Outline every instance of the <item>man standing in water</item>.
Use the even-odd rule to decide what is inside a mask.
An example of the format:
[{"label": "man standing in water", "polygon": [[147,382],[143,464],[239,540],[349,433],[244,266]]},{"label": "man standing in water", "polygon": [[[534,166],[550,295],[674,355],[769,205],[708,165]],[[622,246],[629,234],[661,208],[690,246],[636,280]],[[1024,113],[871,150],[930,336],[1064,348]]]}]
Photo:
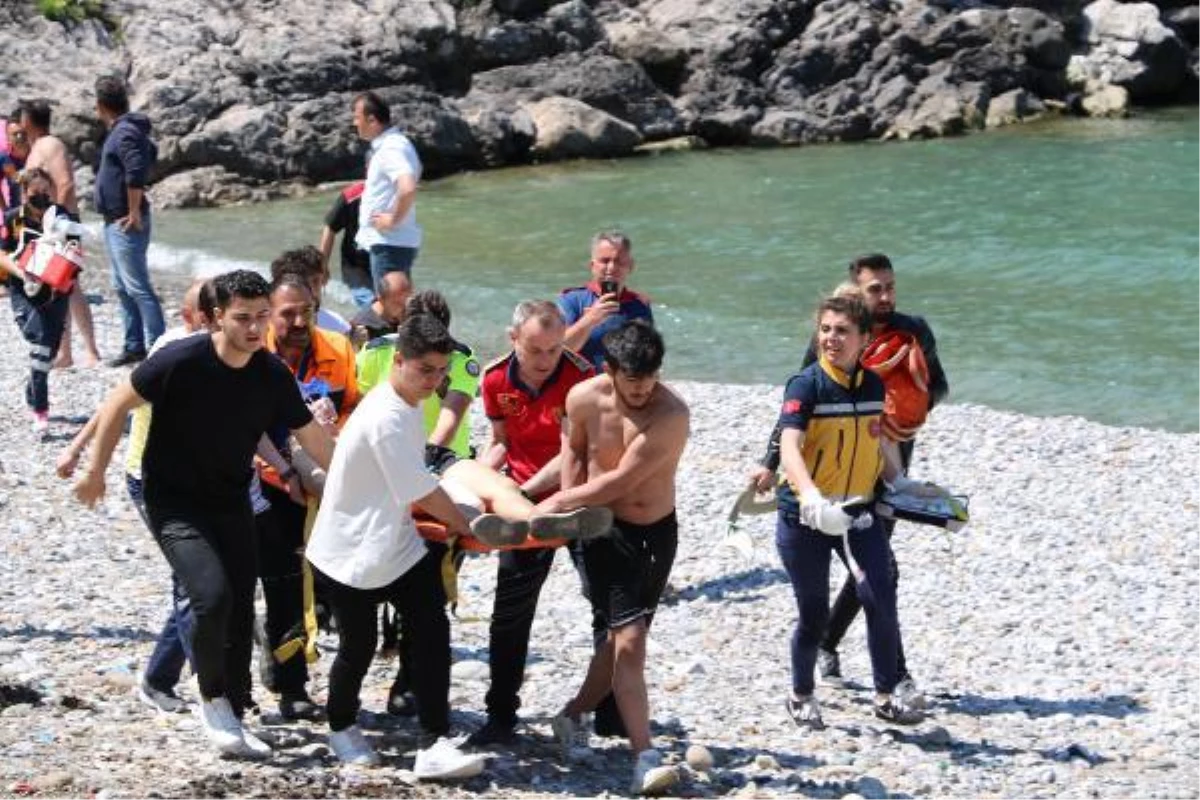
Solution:
[{"label": "man standing in water", "polygon": [[92,507],[105,493],[104,475],[128,413],[149,401],[154,409],[143,458],[144,501],[150,527],[194,613],[192,649],[201,699],[198,715],[204,733],[222,753],[252,757],[269,757],[270,747],[242,728],[240,717],[250,703],[250,664],[257,560],[255,524],[250,498],[251,459],[264,432],[278,425],[292,430],[304,448],[322,468],[328,469],[333,447],[332,438],[312,417],[287,366],[262,349],[270,315],[269,286],[258,273],[240,270],[215,277],[217,332],[193,336],[169,345],[138,367],[110,393],[99,411],[92,460],[75,485],[76,498]]},{"label": "man standing in water", "polygon": [[683,399],[658,379],[665,348],[660,334],[647,321],[630,321],[604,336],[605,373],[573,388],[567,400],[567,444],[563,451],[561,490],[539,504],[538,512],[562,512],[586,506],[607,506],[615,513],[612,535],[581,544],[593,612],[603,619],[609,631],[604,645],[595,652],[582,686],[553,721],[554,733],[568,752],[583,727],[582,716],[594,710],[611,690],[614,695],[636,758],[631,790],[635,794],[660,794],[679,780],[675,768],[663,766],[661,754],[652,747],[645,675],[647,633],[676,554],[678,525],[675,512],[675,476],[689,433],[689,411]]}]

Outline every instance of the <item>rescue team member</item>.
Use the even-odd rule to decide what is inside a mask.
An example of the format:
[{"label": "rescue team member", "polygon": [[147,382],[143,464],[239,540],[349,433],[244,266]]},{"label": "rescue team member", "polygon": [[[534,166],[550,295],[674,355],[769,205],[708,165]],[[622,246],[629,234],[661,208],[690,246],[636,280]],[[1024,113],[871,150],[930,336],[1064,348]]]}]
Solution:
[{"label": "rescue team member", "polygon": [[25,400],[32,414],[32,429],[39,438],[47,434],[49,426],[49,389],[48,374],[62,338],[69,307],[69,294],[57,292],[45,284],[27,281],[16,260],[17,253],[41,236],[45,219],[68,219],[68,209],[54,204],[54,182],[46,171],[36,168],[26,172],[22,180],[23,204],[4,212],[4,228],[6,235],[0,245],[0,271],[5,277],[15,322],[29,346],[29,375],[25,389]]},{"label": "rescue team member", "polygon": [[[268,529],[272,535],[259,539],[259,567],[266,604],[264,659],[270,664],[272,690],[280,695],[279,710],[284,719],[318,719],[320,710],[307,693],[308,668],[302,648],[280,664],[268,655],[271,651],[299,635],[304,625],[302,555],[307,507],[291,500],[299,494],[300,473],[293,464],[282,474],[262,459],[258,463],[265,498],[271,506],[275,524]],[[266,337],[266,349],[280,357],[310,404],[320,403],[328,412],[331,435],[343,424],[359,401],[353,350],[346,336],[318,328],[314,323],[316,303],[309,283],[297,272],[283,271],[272,285],[270,327]],[[299,464],[288,445],[286,431],[273,430],[273,442],[285,459]],[[319,421],[323,414],[311,405]]]},{"label": "rescue team member", "polygon": [[361,181],[355,181],[338,193],[325,217],[319,243],[325,273],[330,275],[329,261],[337,235],[341,232],[340,259],[343,282],[348,288],[355,305],[361,307],[369,305],[374,297],[373,281],[371,277],[369,255],[366,250],[360,249],[356,243],[359,210],[365,183]]},{"label": "rescue team member", "polygon": [[557,301],[568,326],[565,338],[566,347],[579,353],[599,372],[604,366],[604,356],[601,342],[605,334],[631,319],[643,319],[653,324],[653,318],[649,299],[627,288],[626,283],[635,266],[630,238],[620,231],[603,231],[592,237],[589,267],[592,280],[585,286],[564,290]]},{"label": "rescue team member", "polygon": [[[559,487],[563,422],[568,391],[594,374],[589,363],[563,346],[566,327],[557,305],[547,300],[524,301],[516,306],[509,331],[512,351],[485,367],[481,393],[486,414],[491,422],[492,441],[480,460],[494,469],[504,469],[526,495],[540,501]],[[490,687],[486,697],[487,722],[470,737],[474,746],[513,742],[531,630],[540,593],[558,548],[505,550],[499,553],[493,612],[489,630],[489,659]]]},{"label": "rescue team member", "polygon": [[859,366],[859,358],[868,341],[870,315],[860,298],[850,296],[833,296],[821,302],[816,315],[818,361],[788,380],[778,426],[782,429],[780,452],[786,480],[778,486],[777,548],[792,583],[800,615],[791,641],[792,689],[785,705],[798,726],[820,729],[824,725],[814,693],[814,672],[818,645],[828,618],[829,555],[836,549],[854,578],[867,615],[868,642],[875,685],[874,715],[891,723],[914,724],[923,716],[894,693],[900,678],[897,667],[898,631],[895,588],[890,576],[887,540],[878,519],[868,513],[880,476],[899,489],[915,491],[924,486],[901,476],[897,456],[884,457],[895,445],[880,435],[885,386],[876,374]]},{"label": "rescue team member", "polygon": [[[922,317],[906,315],[896,311],[896,289],[894,268],[886,255],[870,254],[853,259],[848,268],[850,281],[858,290],[872,319],[871,347],[887,344],[889,339],[915,351],[884,378],[886,395],[883,434],[898,442],[902,469],[908,473],[915,444],[915,434],[927,415],[948,393],[948,382],[937,351],[936,341],[929,325]],[[818,653],[818,668],[823,681],[837,684],[842,676],[837,648],[861,607],[853,578],[848,576],[835,600],[826,632]],[[760,469],[753,474],[758,489],[763,492],[772,485],[779,462],[779,431],[778,427],[773,433]],[[898,646],[898,667],[901,680],[895,692],[919,708],[925,701],[908,669],[901,635]],[[817,360],[815,343],[811,341],[801,366],[806,367]],[[892,549],[890,559],[893,581],[898,585],[898,565]],[[889,401],[894,409],[911,409],[904,419],[888,413]],[[883,520],[884,530],[890,541],[896,520]],[[926,364],[923,374],[909,375],[909,367]]]},{"label": "rescue team member", "polygon": [[685,402],[658,379],[665,348],[661,335],[647,322],[640,320],[626,323],[604,336],[605,373],[576,386],[567,399],[568,437],[563,453],[562,489],[539,505],[539,511],[560,512],[587,505],[610,507],[615,515],[612,536],[582,543],[582,556],[594,615],[600,618],[607,637],[596,651],[580,688],[551,724],[566,753],[587,732],[581,716],[596,709],[610,693],[614,696],[635,756],[631,790],[635,794],[660,794],[679,781],[675,767],[663,766],[661,754],[652,747],[645,676],[646,648],[649,628],[675,558],[679,528],[675,512],[675,477],[689,433],[689,411]]},{"label": "rescue team member", "polygon": [[420,723],[428,736],[440,736],[449,730],[450,645],[449,624],[441,597],[440,558],[427,547],[417,530],[409,508],[414,502],[445,525],[451,535],[468,534],[468,521],[423,465],[424,437],[420,404],[443,382],[453,342],[443,326],[430,315],[415,315],[401,326],[393,369],[388,379],[370,392],[342,431],[306,554],[328,592],[337,624],[340,645],[330,670],[327,708],[331,749],[346,764],[377,764],[378,756],[356,723],[362,683],[375,653],[378,632],[376,608],[382,601],[396,604],[422,650],[412,677]]},{"label": "rescue team member", "polygon": [[319,465],[328,466],[334,442],[304,404],[294,378],[280,361],[262,350],[270,313],[268,283],[253,271],[238,270],[215,278],[217,333],[199,334],[171,344],[133,370],[108,396],[100,410],[91,461],[76,483],[75,496],[90,507],[105,494],[104,475],[128,413],[149,401],[154,408],[143,459],[144,500],[153,533],[186,595],[195,619],[192,647],[201,700],[198,716],[206,736],[224,753],[268,757],[271,748],[241,727],[240,715],[250,704],[250,668],[256,562],[254,521],[249,496],[251,470],[246,469],[263,434],[274,425],[287,426]]}]

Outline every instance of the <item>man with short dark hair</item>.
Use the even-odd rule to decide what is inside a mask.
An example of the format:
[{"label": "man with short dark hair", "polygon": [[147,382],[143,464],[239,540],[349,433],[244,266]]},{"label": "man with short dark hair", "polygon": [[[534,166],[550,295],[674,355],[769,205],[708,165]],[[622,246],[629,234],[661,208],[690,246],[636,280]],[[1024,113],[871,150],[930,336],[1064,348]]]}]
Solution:
[{"label": "man with short dark hair", "polygon": [[642,319],[654,323],[649,298],[627,288],[627,281],[635,266],[632,254],[632,243],[628,236],[618,230],[598,232],[592,239],[589,266],[591,280],[587,285],[564,290],[557,301],[568,326],[565,339],[566,346],[582,355],[599,371],[604,365],[602,338],[608,332],[633,319]]},{"label": "man with short dark hair", "polygon": [[320,238],[319,246],[325,265],[325,271],[330,274],[329,261],[337,235],[341,233],[340,257],[343,282],[347,287],[356,306],[362,307],[368,305],[374,297],[374,283],[371,278],[369,253],[356,244],[359,211],[365,184],[362,180],[351,183],[339,192],[326,215]]},{"label": "man with short dark hair", "polygon": [[[20,107],[20,123],[30,147],[25,163],[25,169],[43,168],[52,178],[56,192],[55,202],[65,208],[74,221],[79,222],[79,209],[73,172],[65,144],[57,137],[50,134],[51,109],[47,100],[24,100]],[[79,282],[77,281],[70,295],[70,315],[65,325],[54,364],[56,368],[72,367],[71,319],[77,325],[87,351],[84,366],[94,366],[100,363],[100,355],[96,344],[92,314]]]},{"label": "man with short dark hair", "polygon": [[104,236],[115,289],[121,306],[124,323],[123,352],[110,362],[110,366],[124,366],[143,360],[150,345],[165,331],[165,323],[161,306],[150,279],[147,255],[152,226],[151,210],[145,190],[157,158],[157,147],[149,138],[151,124],[146,115],[130,112],[125,84],[119,78],[104,76],[96,81],[96,112],[108,131],[100,153],[94,191],[94,206],[104,219]]},{"label": "man with short dark hair", "polygon": [[367,174],[359,212],[359,227],[356,237],[358,247],[368,251],[372,280],[376,283],[386,272],[398,270],[410,273],[422,241],[422,231],[416,220],[416,196],[422,170],[420,159],[411,141],[392,124],[390,110],[385,101],[374,92],[365,92],[355,97],[353,104],[353,122],[360,138],[369,143]]},{"label": "man with short dark hair", "polygon": [[685,401],[658,379],[665,348],[660,334],[646,320],[629,321],[604,336],[605,373],[575,386],[567,398],[567,440],[562,459],[562,489],[538,504],[538,512],[564,512],[584,506],[606,506],[614,512],[611,536],[582,543],[582,555],[592,609],[604,622],[608,633],[606,643],[595,652],[582,686],[551,723],[566,752],[577,741],[584,715],[595,710],[610,691],[614,694],[635,758],[631,791],[636,794],[659,794],[679,781],[675,768],[664,766],[659,752],[652,747],[644,671],[648,630],[675,557],[679,529],[675,511],[675,476],[689,433],[689,411]]},{"label": "man with short dark hair", "polygon": [[328,594],[337,624],[340,645],[330,671],[327,708],[331,750],[346,764],[375,764],[379,758],[356,723],[361,687],[377,646],[377,604],[390,600],[400,610],[421,652],[412,681],[420,723],[428,736],[441,736],[449,730],[450,636],[441,586],[440,559],[430,551],[418,533],[410,509],[414,502],[445,525],[450,536],[470,533],[466,518],[424,466],[424,433],[421,404],[442,383],[454,342],[441,324],[429,315],[416,315],[400,327],[394,365],[387,380],[368,393],[341,433],[306,554]]},{"label": "man with short dark hair", "polygon": [[192,649],[201,699],[198,716],[206,736],[223,753],[255,757],[269,757],[270,747],[243,729],[239,716],[250,706],[250,665],[256,574],[255,529],[250,497],[250,461],[263,434],[277,425],[291,430],[316,463],[327,468],[334,443],[326,431],[314,421],[287,366],[262,349],[270,313],[268,283],[255,272],[240,270],[215,277],[217,333],[193,336],[168,345],[136,369],[109,394],[99,411],[92,457],[75,486],[75,497],[90,507],[105,494],[105,472],[122,431],[126,415],[148,401],[153,405],[153,422],[147,436],[143,460],[143,497],[152,532],[175,574],[194,615]]},{"label": "man with short dark hair", "polygon": [[269,269],[272,282],[277,282],[282,274],[289,272],[299,275],[310,287],[315,305],[315,323],[317,327],[327,331],[349,336],[351,331],[350,323],[339,314],[323,305],[323,289],[330,279],[325,260],[318,249],[310,245],[302,247],[285,251],[272,261]]}]

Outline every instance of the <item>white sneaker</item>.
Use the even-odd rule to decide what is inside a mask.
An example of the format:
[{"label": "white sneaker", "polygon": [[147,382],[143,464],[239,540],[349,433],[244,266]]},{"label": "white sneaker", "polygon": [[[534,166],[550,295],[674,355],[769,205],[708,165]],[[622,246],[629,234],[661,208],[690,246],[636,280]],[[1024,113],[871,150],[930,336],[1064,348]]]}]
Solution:
[{"label": "white sneaker", "polygon": [[911,678],[906,678],[897,684],[893,691],[893,695],[899,699],[903,704],[913,709],[922,710],[926,708],[927,702],[925,695],[923,693]]},{"label": "white sneaker", "polygon": [[227,699],[223,697],[218,697],[211,700],[201,700],[197,708],[197,716],[207,737],[221,752],[236,755],[242,755],[246,748],[242,726]]},{"label": "white sneaker", "polygon": [[239,755],[246,758],[258,760],[267,760],[271,758],[273,754],[273,750],[269,744],[248,730],[243,727],[243,748]]},{"label": "white sneaker", "polygon": [[474,777],[482,773],[487,759],[493,756],[489,753],[465,753],[460,748],[462,741],[458,739],[452,740],[442,737],[427,749],[419,749],[414,762],[413,773],[419,780],[460,780]]},{"label": "white sneaker", "polygon": [[590,744],[589,715],[581,715],[578,721],[572,718],[565,713],[560,712],[551,720],[551,726],[555,737],[561,748],[563,761],[569,761],[576,750],[590,750]]},{"label": "white sneaker", "polygon": [[378,755],[356,724],[345,729],[329,733],[329,745],[340,761],[348,765],[374,766],[379,764],[380,760]]},{"label": "white sneaker", "polygon": [[638,795],[656,795],[661,794],[678,783],[680,778],[678,770],[672,766],[663,766],[661,754],[657,750],[649,749],[638,754],[631,785],[631,793]]}]

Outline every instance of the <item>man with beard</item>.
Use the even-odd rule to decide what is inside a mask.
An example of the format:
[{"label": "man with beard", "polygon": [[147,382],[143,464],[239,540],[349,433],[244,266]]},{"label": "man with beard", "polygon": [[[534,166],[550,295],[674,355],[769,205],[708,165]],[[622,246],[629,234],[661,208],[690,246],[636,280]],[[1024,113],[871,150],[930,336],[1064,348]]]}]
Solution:
[{"label": "man with beard", "polygon": [[685,401],[658,379],[665,348],[661,336],[649,323],[635,319],[608,333],[603,340],[606,372],[573,388],[567,400],[567,445],[563,448],[561,490],[539,503],[538,512],[562,512],[585,506],[606,506],[614,512],[614,524],[611,536],[581,543],[582,557],[594,613],[605,621],[607,641],[594,654],[582,686],[553,721],[554,732],[567,754],[583,727],[583,715],[595,710],[609,692],[613,692],[636,759],[631,789],[634,794],[660,794],[678,781],[678,771],[662,764],[662,755],[652,747],[645,676],[647,633],[676,554],[678,526],[675,510],[675,481],[677,468],[689,435],[689,411]]},{"label": "man with beard", "polygon": [[[280,694],[279,710],[284,719],[317,719],[320,709],[310,700],[306,688],[308,675],[304,652],[297,651],[280,664],[267,655],[303,628],[303,580],[301,552],[308,507],[292,500],[298,493],[296,459],[283,430],[272,431],[273,444],[292,465],[281,474],[265,462],[259,462],[264,496],[270,505],[275,524],[269,528],[275,536],[264,536],[259,545],[260,571],[266,604],[265,643],[263,658],[271,661],[269,688]],[[346,336],[318,328],[314,323],[316,303],[309,283],[297,272],[285,271],[272,283],[270,329],[266,339],[266,349],[278,355],[290,371],[318,420],[326,424],[332,434],[341,427],[359,401],[353,350]]]},{"label": "man with beard", "polygon": [[[894,267],[886,255],[876,253],[856,257],[848,267],[849,280],[858,288],[872,320],[870,337],[872,342],[893,333],[909,334],[914,338],[928,367],[927,410],[930,411],[948,395],[948,382],[939,358],[934,334],[923,317],[896,312],[896,284]],[[837,647],[862,606],[856,590],[853,576],[848,575],[832,607],[826,633],[818,651],[818,669],[823,680],[836,685],[842,678]],[[773,485],[780,462],[779,446],[781,430],[776,426],[761,464],[751,475],[759,491],[765,491]],[[900,681],[894,692],[914,708],[921,708],[924,699],[908,670],[901,638],[898,647],[898,665]],[[908,473],[915,445],[915,430],[898,430],[884,420],[884,434],[897,441],[903,473]],[[802,366],[806,367],[817,360],[815,339],[806,352]],[[895,520],[883,520],[884,530],[889,542],[895,525]],[[891,558],[893,584],[898,584],[898,566],[893,551]],[[885,387],[889,393],[894,389],[885,381]]]},{"label": "man with beard", "polygon": [[203,732],[224,753],[254,757],[269,757],[271,747],[243,729],[240,716],[250,704],[250,666],[256,572],[255,531],[249,491],[251,471],[247,467],[264,432],[277,425],[289,429],[317,463],[328,469],[333,441],[305,406],[294,379],[283,364],[263,350],[270,312],[268,283],[254,272],[239,270],[215,278],[217,333],[189,337],[171,344],[140,365],[109,394],[100,410],[91,462],[75,484],[75,497],[90,508],[105,494],[105,473],[129,412],[149,401],[154,409],[143,458],[144,502],[152,531],[195,614],[192,647],[201,700],[198,714]]}]

